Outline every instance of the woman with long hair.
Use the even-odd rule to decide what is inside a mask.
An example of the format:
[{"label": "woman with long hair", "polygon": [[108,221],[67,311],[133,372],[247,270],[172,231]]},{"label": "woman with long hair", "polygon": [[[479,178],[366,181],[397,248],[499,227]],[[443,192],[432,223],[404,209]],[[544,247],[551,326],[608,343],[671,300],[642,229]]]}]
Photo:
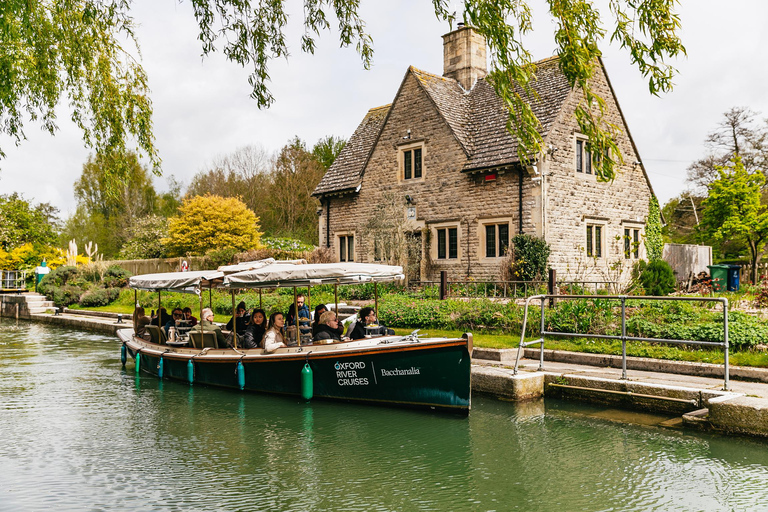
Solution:
[{"label": "woman with long hair", "polygon": [[267,322],[266,313],[261,309],[257,308],[254,309],[246,326],[243,336],[243,348],[247,349],[258,348],[263,338],[267,328]]},{"label": "woman with long hair", "polygon": [[265,352],[270,353],[281,347],[286,347],[282,333],[285,321],[283,313],[275,311],[270,316],[267,329],[264,336],[263,345]]}]

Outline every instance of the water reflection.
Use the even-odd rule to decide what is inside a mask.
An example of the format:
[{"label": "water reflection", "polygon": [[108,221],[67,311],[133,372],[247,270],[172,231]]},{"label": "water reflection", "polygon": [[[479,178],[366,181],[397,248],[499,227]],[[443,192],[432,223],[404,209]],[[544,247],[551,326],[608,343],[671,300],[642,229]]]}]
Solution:
[{"label": "water reflection", "polygon": [[74,509],[211,510],[751,510],[767,509],[761,492],[768,482],[768,448],[760,441],[709,436],[609,421],[609,411],[561,402],[542,401],[516,405],[476,396],[468,419],[409,411],[248,394],[135,375],[121,368],[116,339],[31,324],[16,329],[0,323],[0,342],[5,356],[0,362],[0,430],[6,437],[0,448],[0,510]]}]

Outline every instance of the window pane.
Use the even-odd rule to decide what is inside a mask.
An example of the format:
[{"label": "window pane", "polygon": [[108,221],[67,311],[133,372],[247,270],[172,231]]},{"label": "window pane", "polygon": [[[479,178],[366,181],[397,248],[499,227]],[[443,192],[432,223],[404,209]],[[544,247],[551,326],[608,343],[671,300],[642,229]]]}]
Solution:
[{"label": "window pane", "polygon": [[592,172],[592,162],[591,153],[585,150],[584,163],[585,170],[586,174],[591,174]]},{"label": "window pane", "polygon": [[449,246],[449,258],[454,259],[458,258],[458,245],[457,232],[457,228],[451,228],[448,230]]},{"label": "window pane", "polygon": [[601,230],[602,230],[601,226],[594,226],[595,234],[595,257],[602,257],[601,236]]},{"label": "window pane", "polygon": [[577,139],[576,144],[576,172],[583,172],[582,161],[583,145],[583,141]]},{"label": "window pane", "polygon": [[438,259],[442,259],[446,258],[446,229],[438,229],[437,232],[437,255]]},{"label": "window pane", "polygon": [[354,237],[351,235],[347,237],[348,247],[348,261],[354,261]]},{"label": "window pane", "polygon": [[624,250],[625,258],[628,259],[630,258],[631,248],[630,229],[625,229],[624,232]]},{"label": "window pane", "polygon": [[339,239],[340,255],[340,261],[342,262],[346,261],[346,237],[340,237]]},{"label": "window pane", "polygon": [[412,151],[404,151],[404,179],[411,179],[412,173]]},{"label": "window pane", "polygon": [[633,238],[634,246],[634,258],[639,259],[639,230],[634,230],[634,240]]},{"label": "window pane", "polygon": [[422,149],[414,149],[414,178],[422,178]]},{"label": "window pane", "polygon": [[486,239],[486,257],[496,257],[496,241],[495,243],[496,225],[485,225]]},{"label": "window pane", "polygon": [[592,226],[588,225],[586,229],[586,242],[587,246],[586,250],[588,258],[593,256],[593,252],[592,239],[593,241],[592,232]]},{"label": "window pane", "polygon": [[498,256],[504,256],[509,244],[509,224],[498,224],[498,243],[499,249]]}]

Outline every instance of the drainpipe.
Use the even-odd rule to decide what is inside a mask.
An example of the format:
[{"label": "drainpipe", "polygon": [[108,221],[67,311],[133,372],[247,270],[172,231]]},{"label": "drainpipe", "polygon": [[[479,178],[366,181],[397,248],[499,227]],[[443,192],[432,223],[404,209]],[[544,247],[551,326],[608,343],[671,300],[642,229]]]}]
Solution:
[{"label": "drainpipe", "polygon": [[331,247],[330,240],[330,197],[325,199],[326,205],[326,247],[329,248]]},{"label": "drainpipe", "polygon": [[518,208],[518,215],[519,219],[518,234],[523,234],[523,172],[523,168],[521,165],[519,168],[518,191],[519,189]]}]

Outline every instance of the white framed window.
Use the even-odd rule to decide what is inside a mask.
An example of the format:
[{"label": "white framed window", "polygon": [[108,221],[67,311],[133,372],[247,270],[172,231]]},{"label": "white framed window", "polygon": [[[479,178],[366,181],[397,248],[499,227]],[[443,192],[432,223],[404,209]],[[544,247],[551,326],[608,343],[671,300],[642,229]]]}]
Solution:
[{"label": "white framed window", "polygon": [[604,229],[605,225],[601,224],[586,223],[586,255],[589,257],[598,258],[602,258],[604,245],[603,241]]},{"label": "white framed window", "polygon": [[577,136],[575,143],[576,143],[575,154],[575,168],[576,172],[586,175],[592,175],[592,157],[586,146],[587,142],[586,139]]},{"label": "white framed window", "polygon": [[481,255],[485,258],[499,258],[505,255],[510,243],[510,221],[505,219],[497,221],[483,221],[481,227]]},{"label": "white framed window", "polygon": [[624,241],[624,255],[625,259],[640,259],[640,251],[641,231],[639,228],[631,227],[625,227],[623,239]]},{"label": "white framed window", "polygon": [[355,261],[354,254],[354,234],[345,234],[337,236],[338,244],[338,253],[340,262],[351,262]]},{"label": "white framed window", "polygon": [[399,148],[399,178],[403,181],[415,181],[424,179],[424,146],[422,142],[405,146]]}]

